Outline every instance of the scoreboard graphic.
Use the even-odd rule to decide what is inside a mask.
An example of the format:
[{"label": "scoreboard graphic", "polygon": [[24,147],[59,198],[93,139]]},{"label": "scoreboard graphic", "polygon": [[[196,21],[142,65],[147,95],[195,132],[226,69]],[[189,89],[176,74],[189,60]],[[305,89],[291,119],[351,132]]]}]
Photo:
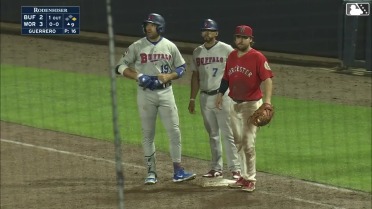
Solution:
[{"label": "scoreboard graphic", "polygon": [[80,34],[80,6],[22,6],[21,10],[22,26],[22,35],[75,35]]}]

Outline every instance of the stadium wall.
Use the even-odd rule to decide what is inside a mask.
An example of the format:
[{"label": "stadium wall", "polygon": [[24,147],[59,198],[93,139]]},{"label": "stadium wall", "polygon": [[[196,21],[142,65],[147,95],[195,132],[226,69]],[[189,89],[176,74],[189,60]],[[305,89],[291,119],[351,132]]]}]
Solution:
[{"label": "stadium wall", "polygon": [[[142,36],[142,22],[148,13],[155,12],[164,16],[166,21],[166,37],[174,41],[197,43],[201,42],[199,30],[203,19],[208,18],[214,19],[218,22],[220,30],[219,39],[228,43],[232,44],[233,33],[235,26],[242,24],[250,25],[254,30],[256,48],[267,51],[308,55],[338,58],[340,49],[340,37],[342,33],[342,24],[345,13],[342,1],[338,0],[301,0],[297,1],[287,0],[280,1],[272,0],[254,1],[240,0],[223,3],[196,0],[178,1],[169,0],[155,1],[138,0],[129,2],[113,0],[112,3],[115,34],[134,36]],[[20,0],[5,1],[1,0],[1,22],[21,23],[21,6],[80,6],[81,14],[80,24],[83,31],[107,33],[106,7],[106,1],[76,0],[63,1],[49,0],[29,0],[25,3]],[[366,31],[367,18],[360,18],[358,26],[358,34],[356,52],[356,59],[365,59]]]}]

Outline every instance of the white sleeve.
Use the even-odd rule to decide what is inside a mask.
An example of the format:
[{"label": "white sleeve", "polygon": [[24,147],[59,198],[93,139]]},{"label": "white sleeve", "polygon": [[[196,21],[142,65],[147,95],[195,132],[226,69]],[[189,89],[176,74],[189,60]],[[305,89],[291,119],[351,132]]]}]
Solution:
[{"label": "white sleeve", "polygon": [[175,44],[173,44],[172,51],[173,60],[173,64],[175,68],[185,64],[185,61],[180,52]]},{"label": "white sleeve", "polygon": [[123,74],[124,70],[128,68],[135,63],[136,60],[135,55],[135,45],[133,44],[131,44],[125,51],[119,61],[117,65],[119,65],[119,70],[118,68],[119,73]]},{"label": "white sleeve", "polygon": [[227,48],[228,54],[226,55],[229,55],[234,49],[231,45],[227,44]]}]

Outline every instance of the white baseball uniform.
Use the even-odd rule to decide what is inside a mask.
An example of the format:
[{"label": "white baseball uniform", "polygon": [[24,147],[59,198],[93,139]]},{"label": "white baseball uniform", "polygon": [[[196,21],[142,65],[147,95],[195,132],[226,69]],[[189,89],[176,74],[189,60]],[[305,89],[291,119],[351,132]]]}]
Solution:
[{"label": "white baseball uniform", "polygon": [[200,105],[205,127],[209,135],[209,139],[212,158],[211,161],[211,169],[217,171],[223,171],[223,166],[222,147],[220,139],[220,129],[221,132],[225,149],[228,168],[231,171],[240,171],[240,164],[238,158],[237,149],[234,143],[234,139],[230,125],[229,107],[232,100],[225,94],[223,101],[223,106],[222,110],[217,109],[215,105],[216,98],[225,67],[227,57],[233,49],[231,46],[225,43],[218,41],[214,46],[208,49],[203,45],[196,48],[193,52],[193,61],[191,65],[193,71],[198,71],[199,75],[200,99]]},{"label": "white baseball uniform", "polygon": [[[172,88],[170,81],[157,89],[153,90],[148,89],[144,90],[143,87],[138,86],[137,93],[137,103],[142,125],[143,145],[145,160],[148,166],[148,173],[156,173],[155,152],[156,150],[154,141],[156,120],[158,112],[170,139],[170,154],[171,158],[174,163],[181,163],[181,135],[179,127],[179,121],[178,110],[175,101]],[[163,37],[156,43],[152,43],[145,37],[130,45],[118,64],[126,66],[125,68],[132,66],[137,72],[151,76],[156,76],[160,73],[172,73],[175,68],[185,64],[185,62],[181,54],[175,44]]]}]

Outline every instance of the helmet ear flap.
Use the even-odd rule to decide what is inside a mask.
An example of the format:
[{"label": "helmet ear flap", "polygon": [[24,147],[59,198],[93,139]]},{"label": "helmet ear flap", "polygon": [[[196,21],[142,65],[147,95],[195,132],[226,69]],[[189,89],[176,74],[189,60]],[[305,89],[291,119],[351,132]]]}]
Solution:
[{"label": "helmet ear flap", "polygon": [[142,30],[145,35],[146,33],[146,25],[145,21],[142,25]]},{"label": "helmet ear flap", "polygon": [[157,32],[160,34],[164,33],[164,27],[163,27],[159,25],[157,27]]}]

